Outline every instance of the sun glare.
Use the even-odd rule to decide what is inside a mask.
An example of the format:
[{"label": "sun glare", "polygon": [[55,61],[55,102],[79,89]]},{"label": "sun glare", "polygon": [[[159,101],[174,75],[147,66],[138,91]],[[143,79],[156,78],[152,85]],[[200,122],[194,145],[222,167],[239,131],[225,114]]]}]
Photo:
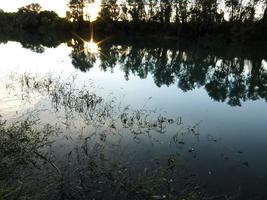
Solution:
[{"label": "sun glare", "polygon": [[84,42],[84,50],[86,54],[98,54],[99,52],[99,48],[97,43],[96,43],[92,40],[88,41],[90,42]]},{"label": "sun glare", "polygon": [[101,10],[101,0],[94,0],[94,2],[92,3],[88,3],[86,4],[84,9],[85,13],[85,18],[92,22],[97,20],[98,17]]}]

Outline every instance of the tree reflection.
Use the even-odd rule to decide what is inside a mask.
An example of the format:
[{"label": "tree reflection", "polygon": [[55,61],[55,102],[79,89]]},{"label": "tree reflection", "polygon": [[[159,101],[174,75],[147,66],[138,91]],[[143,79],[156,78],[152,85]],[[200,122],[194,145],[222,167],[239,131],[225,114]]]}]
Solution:
[{"label": "tree reflection", "polygon": [[[219,102],[226,102],[232,106],[241,106],[243,102],[250,100],[267,99],[266,89],[267,77],[267,73],[263,66],[263,61],[266,57],[266,53],[252,47],[248,49],[244,50],[235,46],[220,46],[220,44],[209,44],[206,42],[195,45],[189,42],[158,40],[152,42],[148,40],[136,39],[131,40],[114,38],[109,40],[104,36],[99,36],[95,39],[102,42],[86,41],[78,36],[72,37],[68,35],[58,34],[51,34],[51,37],[42,37],[42,35],[36,34],[31,35],[23,34],[19,38],[12,36],[0,35],[1,41],[5,42],[11,39],[20,41],[24,47],[36,52],[41,53],[45,51],[44,47],[55,47],[63,42],[67,42],[67,45],[72,48],[71,57],[73,66],[83,72],[89,71],[98,62],[100,68],[104,71],[113,71],[117,65],[124,73],[127,81],[132,73],[144,80],[150,74],[153,78],[155,84],[159,87],[177,84],[178,88],[185,92],[199,88],[204,88],[212,99]],[[247,71],[247,63],[249,63],[251,69]],[[86,33],[84,38],[88,37],[88,33]]]},{"label": "tree reflection", "polygon": [[[267,74],[262,65],[262,57],[254,58],[252,54],[249,60],[241,54],[237,57],[229,55],[221,55],[221,52],[205,51],[201,52],[199,48],[165,47],[147,47],[135,45],[130,46],[128,45],[114,44],[109,42],[101,44],[101,55],[99,56],[100,68],[105,71],[109,69],[112,71],[114,67],[118,64],[125,74],[126,81],[131,73],[143,79],[147,78],[149,73],[153,76],[155,84],[159,87],[164,85],[169,86],[177,83],[179,88],[184,92],[204,87],[211,98],[220,102],[226,102],[232,106],[241,106],[243,102],[249,100],[266,99],[266,92]],[[78,52],[82,52],[83,44],[79,46],[74,45],[72,57],[75,67],[79,68],[83,71],[88,71],[96,61],[96,57],[89,57],[92,55],[77,54],[81,56],[73,57]],[[245,70],[247,60],[251,63],[252,70],[246,73]],[[78,67],[78,61],[84,64]]]},{"label": "tree reflection", "polygon": [[96,61],[96,56],[92,53],[87,51],[86,47],[85,42],[77,39],[72,39],[68,44],[68,46],[72,47],[73,50],[72,51],[70,55],[71,59],[72,59],[72,63],[74,67],[82,71],[83,72],[89,71],[94,65],[94,64]]}]

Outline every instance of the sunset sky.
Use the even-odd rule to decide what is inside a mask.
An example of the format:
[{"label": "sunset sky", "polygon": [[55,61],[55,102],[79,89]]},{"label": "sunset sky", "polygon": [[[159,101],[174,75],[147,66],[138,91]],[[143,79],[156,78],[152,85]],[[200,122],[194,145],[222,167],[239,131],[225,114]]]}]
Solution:
[{"label": "sunset sky", "polygon": [[44,9],[48,10],[52,10],[56,12],[61,16],[64,16],[67,8],[66,4],[68,3],[68,0],[10,0],[6,1],[2,0],[0,2],[0,9],[5,10],[3,11],[10,12],[17,11],[17,9],[23,6],[33,3],[39,3]]}]

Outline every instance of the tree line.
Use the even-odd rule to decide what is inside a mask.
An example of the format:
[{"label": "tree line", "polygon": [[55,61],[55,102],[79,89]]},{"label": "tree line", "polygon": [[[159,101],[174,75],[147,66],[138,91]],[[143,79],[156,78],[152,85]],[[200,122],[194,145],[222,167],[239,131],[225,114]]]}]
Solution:
[{"label": "tree line", "polygon": [[[102,0],[102,9],[99,18],[106,21],[120,21],[143,22],[155,22],[168,25],[172,23],[184,24],[191,22],[195,22],[208,24],[213,23],[221,23],[225,21],[234,22],[244,22],[267,21],[267,0],[252,0],[248,1],[244,0],[122,0]],[[75,20],[75,21],[83,19],[85,4],[94,2],[94,0],[90,1],[82,0],[70,0],[68,5],[69,9],[67,16]]]},{"label": "tree line", "polygon": [[[126,0],[122,1],[114,0],[104,0],[103,7],[100,17],[106,20],[119,21],[131,21],[136,22],[140,21],[151,22],[157,22],[163,24],[177,23],[182,24],[190,22],[195,22],[208,24],[211,23],[221,23],[226,20],[232,22],[245,22],[247,21],[252,22],[260,20],[267,20],[267,0],[252,0],[248,1],[244,0]],[[85,2],[82,0],[75,0],[79,2]]]},{"label": "tree line", "polygon": [[124,1],[112,0],[106,0],[99,17],[99,23],[109,32],[116,30],[117,32],[138,33],[146,35],[151,34],[175,37],[184,37],[192,39],[209,36],[216,36],[216,39],[223,39],[227,42],[231,42],[237,40],[243,43],[266,38],[267,10],[267,0],[252,0],[248,1],[244,0],[128,0]]},{"label": "tree line", "polygon": [[[232,42],[237,42],[246,43],[265,40],[266,36],[267,20],[267,0],[252,0],[248,1],[244,0],[127,0],[123,1],[113,0],[104,0],[102,4],[98,19],[94,22],[95,30],[99,32],[103,32],[113,35],[115,34],[139,36],[173,37],[175,38],[180,37],[192,39],[198,39],[204,37],[211,37],[217,40],[223,40],[227,43]],[[42,32],[54,30],[67,31],[74,31],[89,28],[89,22],[85,21],[84,16],[91,13],[86,13],[84,8],[89,1],[83,0],[71,0],[67,3],[69,8],[66,12],[66,18],[60,18],[54,11],[43,11],[39,4],[31,4],[18,9],[17,13],[6,13],[0,9],[0,31],[10,32],[19,30],[34,31],[40,31]]]},{"label": "tree line", "polygon": [[58,14],[53,11],[42,10],[42,8],[39,4],[35,3],[33,3],[20,8],[19,8],[17,12],[15,12],[7,13],[2,10],[0,10],[0,30],[2,33],[4,32],[12,34],[12,32],[22,31],[43,32],[47,32],[53,30],[70,30],[71,28],[71,23],[66,20],[67,19],[61,18],[58,15]]}]

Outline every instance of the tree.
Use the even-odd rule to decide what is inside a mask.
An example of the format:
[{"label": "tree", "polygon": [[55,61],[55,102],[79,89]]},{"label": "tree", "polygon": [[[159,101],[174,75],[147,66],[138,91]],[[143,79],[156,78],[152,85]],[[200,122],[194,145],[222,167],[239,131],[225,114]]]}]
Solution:
[{"label": "tree", "polygon": [[136,22],[145,21],[146,19],[145,5],[143,1],[144,0],[128,0],[129,6],[129,8],[128,13],[129,13],[131,17],[133,22],[135,23]]},{"label": "tree", "polygon": [[103,4],[101,12],[99,14],[100,18],[105,21],[107,22],[116,21],[117,21],[120,13],[120,9],[118,5],[117,4],[117,0],[106,0],[105,3],[106,4]]},{"label": "tree", "polygon": [[264,9],[263,14],[262,20],[265,21],[267,21],[267,0],[262,0],[263,8]]},{"label": "tree", "polygon": [[172,6],[173,0],[162,0],[161,5],[162,18],[163,20],[162,19],[163,23],[165,23],[167,25],[169,25],[171,20],[172,12]]},{"label": "tree", "polygon": [[84,0],[70,0],[69,4],[68,5],[70,11],[68,12],[67,13],[67,18],[72,21],[76,22],[80,22],[83,21],[84,13],[83,11],[84,7]]},{"label": "tree", "polygon": [[188,14],[188,0],[176,0],[174,6],[175,4],[175,21],[176,23],[180,23],[185,24],[187,22]]},{"label": "tree", "polygon": [[228,9],[230,14],[229,19],[231,21],[242,21],[242,14],[244,7],[243,8],[244,0],[225,0],[225,4]]},{"label": "tree", "polygon": [[242,21],[246,21],[253,22],[255,18],[256,10],[257,5],[260,3],[260,0],[253,0],[249,1],[247,5],[243,10],[241,14],[240,20]]},{"label": "tree", "polygon": [[39,14],[42,8],[41,7],[39,4],[33,3],[35,4],[32,4],[19,8],[18,12],[16,16],[16,21],[20,28],[34,28],[38,26],[39,24]]},{"label": "tree", "polygon": [[40,12],[39,16],[41,24],[44,25],[48,25],[50,24],[59,18],[59,16],[53,11],[44,11]]},{"label": "tree", "polygon": [[31,12],[40,13],[41,9],[42,11],[42,6],[41,8],[40,4],[36,3],[32,3],[32,4],[27,5],[23,7],[19,8],[19,12]]}]

